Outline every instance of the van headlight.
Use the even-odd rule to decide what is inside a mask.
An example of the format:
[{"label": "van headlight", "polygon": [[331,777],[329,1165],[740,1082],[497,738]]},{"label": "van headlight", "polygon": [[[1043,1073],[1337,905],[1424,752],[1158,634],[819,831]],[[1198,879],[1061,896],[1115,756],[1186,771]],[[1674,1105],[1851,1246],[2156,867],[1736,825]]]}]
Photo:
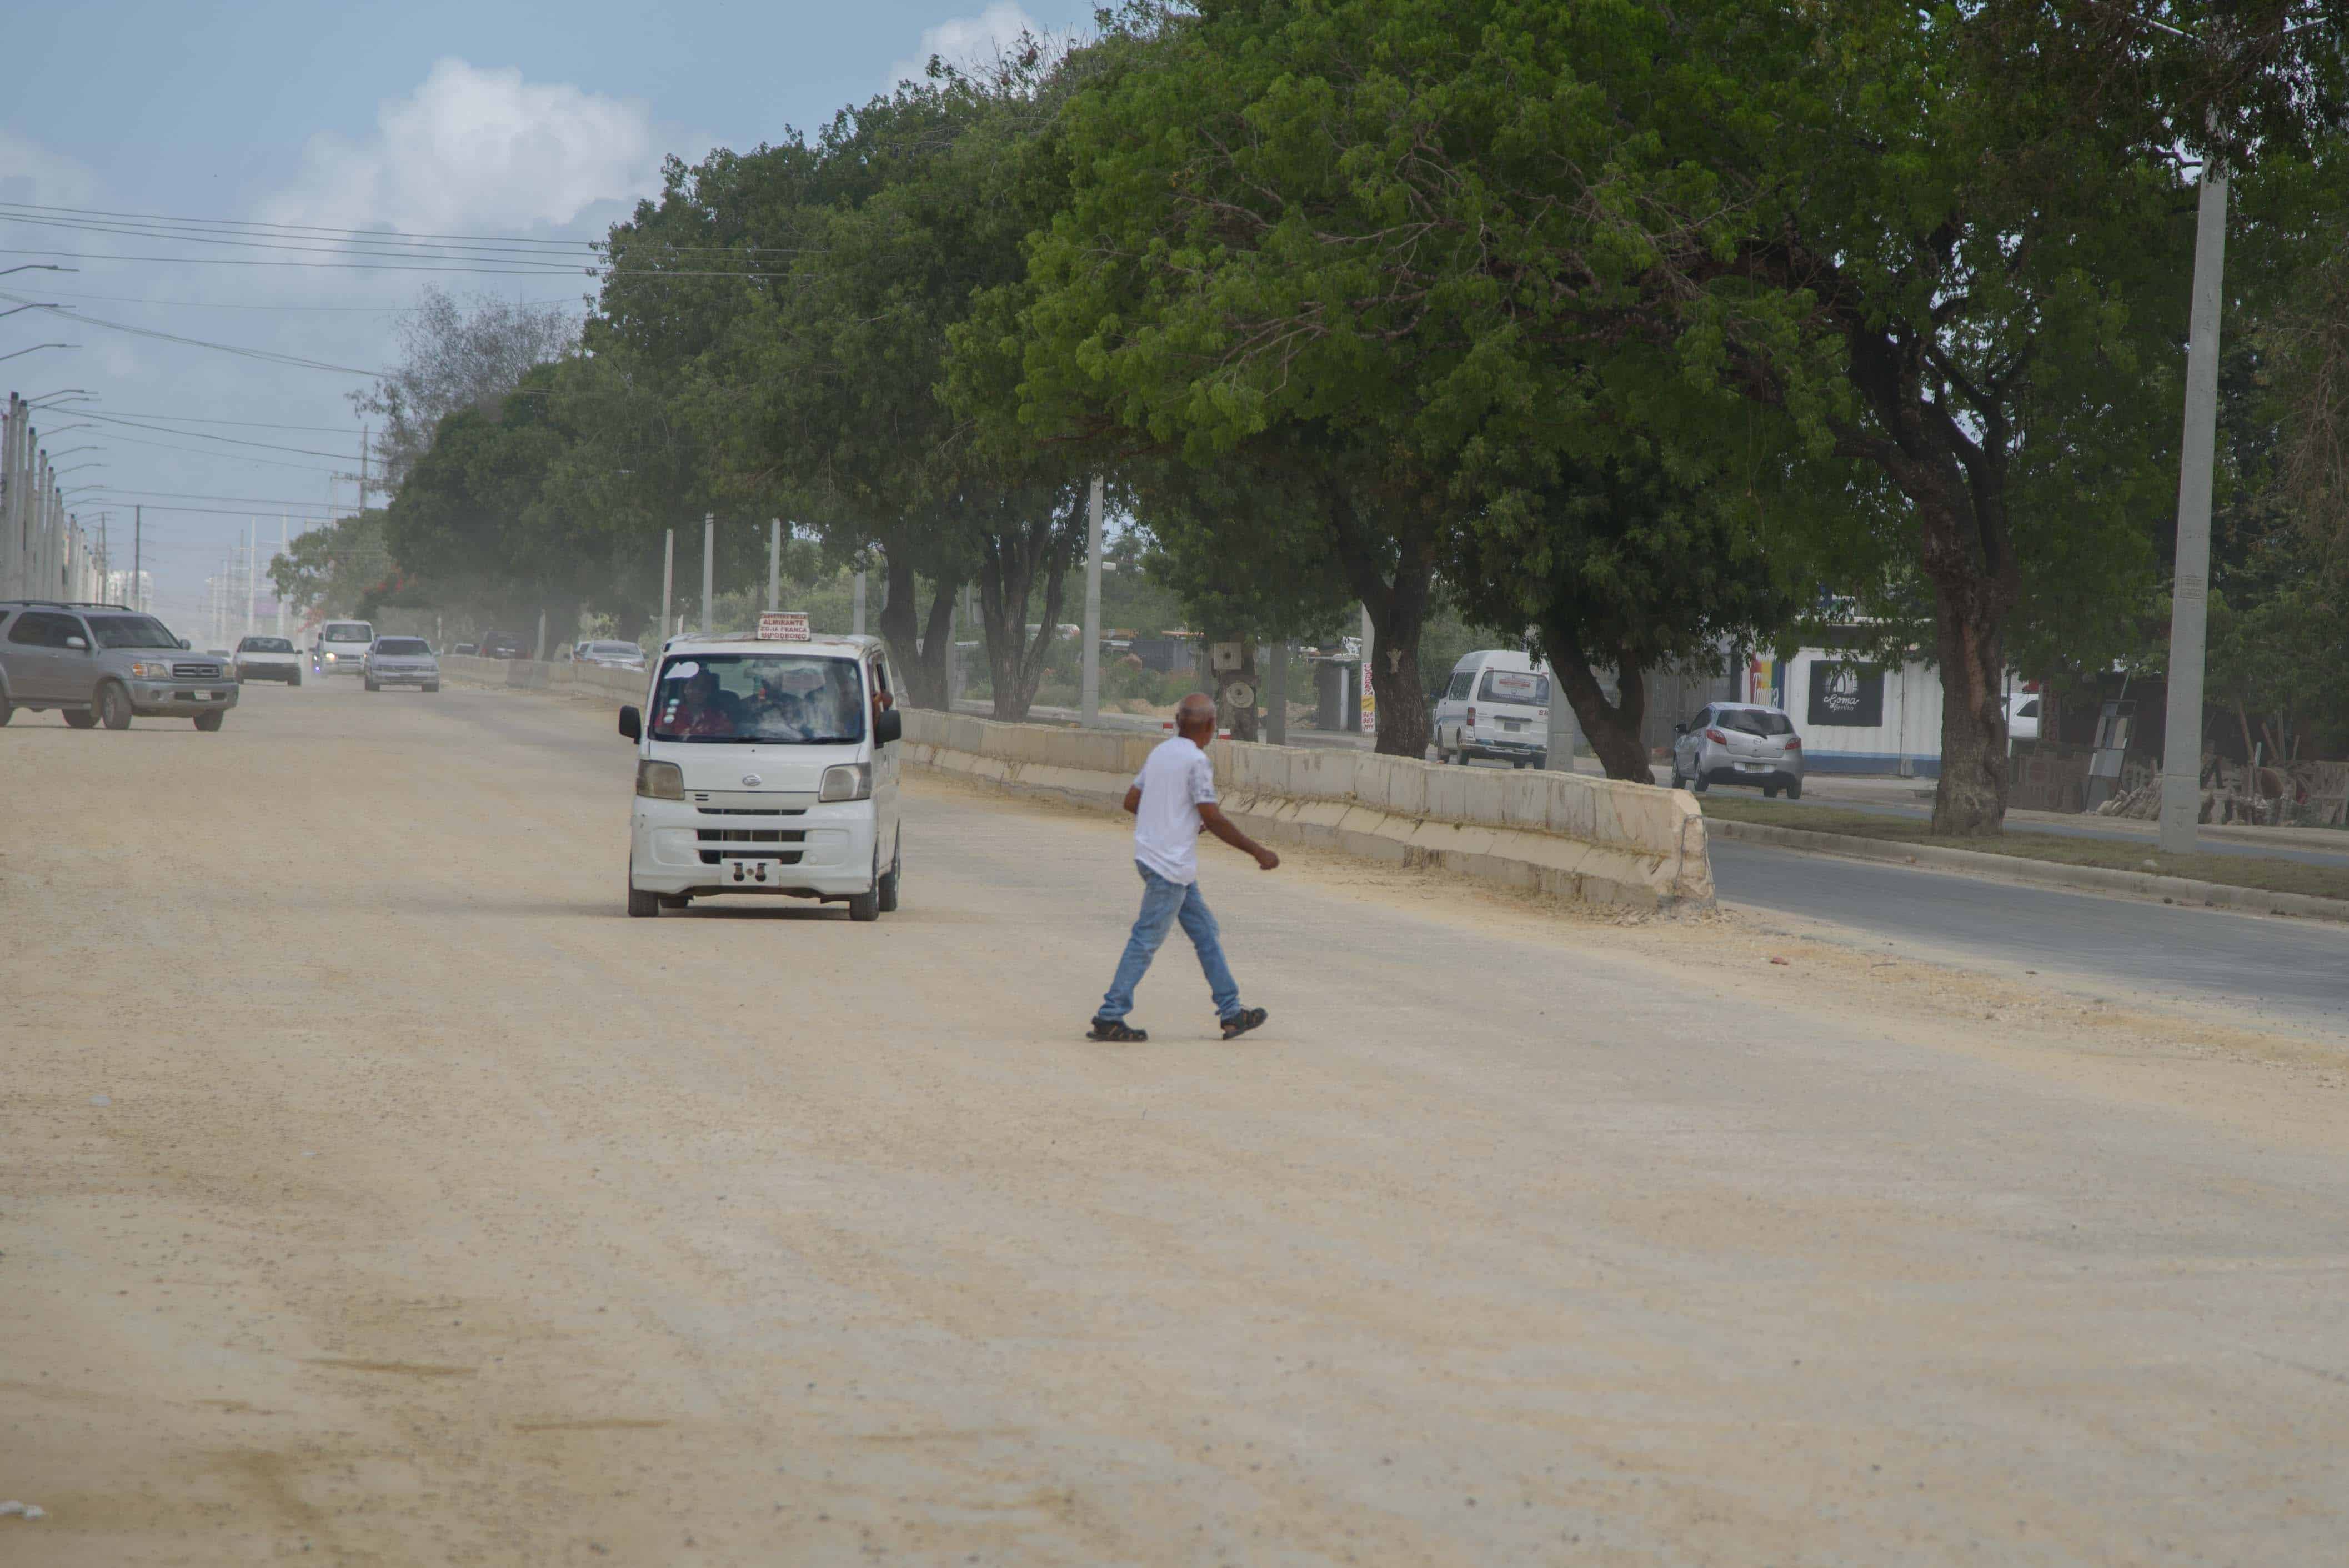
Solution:
[{"label": "van headlight", "polygon": [[682,800],[684,797],[681,769],[677,763],[640,758],[636,771],[636,794],[640,797],[660,799]]},{"label": "van headlight", "polygon": [[337,658],[336,655],[331,652],[327,652],[323,655],[326,662],[336,662]]},{"label": "van headlight", "polygon": [[823,776],[819,796],[820,802],[844,802],[869,799],[871,794],[871,767],[868,762],[828,767]]}]

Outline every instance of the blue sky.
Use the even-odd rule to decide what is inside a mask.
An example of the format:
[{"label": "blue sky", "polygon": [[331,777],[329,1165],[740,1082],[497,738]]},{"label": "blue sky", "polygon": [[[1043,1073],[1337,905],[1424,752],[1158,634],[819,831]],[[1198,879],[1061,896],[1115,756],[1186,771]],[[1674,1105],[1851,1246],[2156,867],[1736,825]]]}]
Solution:
[{"label": "blue sky", "polygon": [[[0,31],[13,67],[0,119],[0,201],[184,217],[519,236],[594,235],[654,184],[661,158],[773,139],[881,90],[933,52],[968,58],[1027,24],[1061,32],[1086,25],[1092,6],[1053,0],[863,0],[862,4],[533,5],[426,0],[365,8],[261,0],[219,6],[84,3],[12,8]],[[191,636],[202,582],[257,517],[266,538],[356,491],[334,475],[358,449],[357,425],[344,395],[363,380],[154,341],[31,310],[0,320],[0,354],[57,338],[81,346],[0,362],[0,392],[89,388],[97,410],[312,450],[289,454],[100,423],[82,429],[63,407],[47,418],[44,441],[54,450],[99,442],[60,463],[101,463],[66,480],[108,486],[74,502],[87,521],[106,511],[109,543],[127,540],[133,503],[142,501],[159,610]],[[383,366],[395,352],[398,313],[433,276],[97,259],[222,254],[205,246],[33,225],[19,212],[0,223],[0,266],[47,261],[80,271],[0,277],[7,295],[71,305],[89,317],[362,368]],[[593,283],[452,275],[437,280],[453,291],[575,301]]]}]

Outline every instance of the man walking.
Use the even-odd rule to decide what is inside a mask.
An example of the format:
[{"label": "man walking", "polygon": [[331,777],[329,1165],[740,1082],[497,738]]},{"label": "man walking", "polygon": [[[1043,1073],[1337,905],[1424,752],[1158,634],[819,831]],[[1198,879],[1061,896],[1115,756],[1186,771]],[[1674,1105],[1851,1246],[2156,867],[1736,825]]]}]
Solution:
[{"label": "man walking", "polygon": [[1197,692],[1184,697],[1175,713],[1176,736],[1155,748],[1124,797],[1123,808],[1135,817],[1135,861],[1143,883],[1143,904],[1109,989],[1087,1035],[1095,1041],[1140,1042],[1147,1033],[1126,1025],[1135,990],[1171,926],[1179,921],[1195,945],[1221,1021],[1223,1037],[1229,1040],[1265,1023],[1266,1009],[1243,1007],[1220,945],[1218,929],[1197,886],[1196,840],[1202,828],[1255,859],[1268,872],[1278,866],[1278,857],[1229,822],[1216,802],[1211,764],[1203,748],[1215,733],[1216,707],[1213,697]]}]

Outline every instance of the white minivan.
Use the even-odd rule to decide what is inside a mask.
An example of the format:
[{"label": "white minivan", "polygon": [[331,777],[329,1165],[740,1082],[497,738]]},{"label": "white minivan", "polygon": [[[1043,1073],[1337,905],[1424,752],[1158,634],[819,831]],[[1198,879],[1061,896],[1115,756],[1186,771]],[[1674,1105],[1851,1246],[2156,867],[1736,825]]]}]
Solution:
[{"label": "white minivan", "polygon": [[327,621],[319,627],[313,647],[313,672],[322,676],[342,675],[361,676],[364,660],[377,635],[371,624],[364,621]]},{"label": "white minivan", "polygon": [[795,627],[779,636],[693,635],[671,639],[651,676],[647,710],[623,707],[617,728],[638,746],[628,870],[628,913],[642,918],[685,907],[695,898],[738,894],[778,895],[845,903],[852,920],[870,921],[897,906],[900,872],[899,780],[902,722],[884,644],[870,636],[811,636]]},{"label": "white minivan", "polygon": [[1547,768],[1548,747],[1548,709],[1553,696],[1550,673],[1523,651],[1498,649],[1472,651],[1458,661],[1433,712],[1433,727],[1439,760],[1456,765],[1478,758],[1506,760],[1515,767]]}]

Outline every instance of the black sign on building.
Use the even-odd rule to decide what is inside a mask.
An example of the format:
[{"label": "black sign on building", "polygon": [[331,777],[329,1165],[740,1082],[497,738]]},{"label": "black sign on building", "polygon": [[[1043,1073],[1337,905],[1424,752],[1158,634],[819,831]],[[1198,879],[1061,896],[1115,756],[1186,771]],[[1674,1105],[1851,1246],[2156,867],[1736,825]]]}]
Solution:
[{"label": "black sign on building", "polygon": [[1809,665],[1809,704],[1806,721],[1812,726],[1873,727],[1883,724],[1885,673],[1881,668],[1817,660]]}]

